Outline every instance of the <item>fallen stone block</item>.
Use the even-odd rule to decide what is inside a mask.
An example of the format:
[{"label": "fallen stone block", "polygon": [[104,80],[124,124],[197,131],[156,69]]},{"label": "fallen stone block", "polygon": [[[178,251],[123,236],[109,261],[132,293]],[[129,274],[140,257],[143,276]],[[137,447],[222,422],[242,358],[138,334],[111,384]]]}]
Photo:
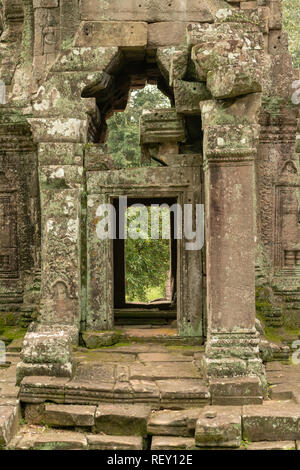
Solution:
[{"label": "fallen stone block", "polygon": [[95,417],[95,432],[113,435],[137,435],[145,437],[147,434],[147,424],[151,409],[149,406],[140,404],[135,405],[131,404],[105,404],[103,403],[98,406]]},{"label": "fallen stone block", "polygon": [[82,338],[84,342],[86,347],[89,349],[98,349],[104,347],[111,346],[117,343],[120,335],[115,332],[109,332],[111,331],[103,332],[96,332],[98,331],[92,332],[86,331],[82,333]]},{"label": "fallen stone block", "polygon": [[201,412],[196,424],[195,439],[196,445],[197,447],[212,448],[210,447],[219,448],[236,448],[241,446],[242,430],[241,407],[223,406],[206,406]]},{"label": "fallen stone block", "polygon": [[176,411],[172,410],[165,410],[159,411],[152,413],[147,426],[148,434],[152,435],[167,436],[175,436],[188,437],[193,435],[195,430],[196,422],[199,416],[201,409],[192,408],[194,409]]},{"label": "fallen stone block", "polygon": [[269,401],[260,406],[248,405],[243,407],[243,438],[252,442],[261,441],[274,441],[295,440],[300,439],[300,410],[298,405],[287,402]]},{"label": "fallen stone block", "polygon": [[96,406],[70,405],[64,405],[46,404],[45,409],[44,420],[47,425],[67,427],[77,427],[93,426],[95,421]]},{"label": "fallen stone block", "polygon": [[152,440],[151,450],[191,450],[195,449],[195,439],[191,438],[178,437],[160,436],[154,436]]},{"label": "fallen stone block", "polygon": [[91,435],[93,434],[85,436],[87,437],[88,446],[89,450],[143,450],[143,438],[136,436],[123,436],[101,435]]}]

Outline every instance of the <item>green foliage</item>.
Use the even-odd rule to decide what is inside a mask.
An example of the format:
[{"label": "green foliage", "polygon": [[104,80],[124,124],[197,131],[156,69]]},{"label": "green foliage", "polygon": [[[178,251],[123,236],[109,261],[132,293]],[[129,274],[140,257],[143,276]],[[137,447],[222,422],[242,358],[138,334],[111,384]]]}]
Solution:
[{"label": "green foliage", "polygon": [[[157,298],[165,297],[165,287],[167,279],[167,275],[170,268],[169,240],[152,240],[150,236],[146,239],[141,238],[137,240],[128,238],[125,244],[126,262],[126,300],[129,302],[149,302]],[[148,85],[142,90],[132,92],[126,109],[123,113],[115,113],[108,122],[109,136],[107,142],[109,151],[113,158],[115,163],[118,168],[127,168],[141,166],[141,155],[139,141],[139,122],[143,111],[170,107],[169,99],[164,96],[156,87]],[[134,215],[130,214],[129,220],[133,221]]]},{"label": "green foliage", "polygon": [[139,120],[144,110],[152,110],[158,108],[165,108],[170,107],[169,99],[164,96],[156,87],[148,85],[142,90],[132,92],[126,109],[123,113],[115,113],[108,122],[109,134],[107,142],[109,150],[117,167],[122,168],[141,166],[141,158],[139,140]]},{"label": "green foliage", "polygon": [[[159,239],[151,240],[151,227],[149,222],[146,232],[141,225],[137,230],[142,238],[134,239],[129,237],[125,243],[126,282],[126,300],[129,302],[149,302],[156,299],[165,297],[165,288],[170,268],[170,241],[162,238],[162,227],[160,222]],[[139,211],[129,208],[127,214],[128,225],[135,223]],[[149,221],[151,212],[149,206],[148,211]]]},{"label": "green foliage", "polygon": [[289,46],[292,56],[295,68],[300,68],[300,15],[299,0],[282,0],[283,12],[283,28],[288,32],[289,38]]}]

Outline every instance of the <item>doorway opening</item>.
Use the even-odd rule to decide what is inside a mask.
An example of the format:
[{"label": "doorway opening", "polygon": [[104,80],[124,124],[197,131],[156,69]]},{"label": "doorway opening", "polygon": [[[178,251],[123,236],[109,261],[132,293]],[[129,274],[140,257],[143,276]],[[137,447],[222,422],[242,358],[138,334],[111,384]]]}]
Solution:
[{"label": "doorway opening", "polygon": [[177,240],[175,234],[175,228],[176,224],[174,212],[169,208],[177,202],[176,198],[146,197],[148,198],[128,198],[125,219],[127,238],[122,239],[119,223],[119,198],[113,201],[117,215],[116,238],[113,243],[114,275],[114,312],[116,324],[137,324],[170,325],[177,317]]}]

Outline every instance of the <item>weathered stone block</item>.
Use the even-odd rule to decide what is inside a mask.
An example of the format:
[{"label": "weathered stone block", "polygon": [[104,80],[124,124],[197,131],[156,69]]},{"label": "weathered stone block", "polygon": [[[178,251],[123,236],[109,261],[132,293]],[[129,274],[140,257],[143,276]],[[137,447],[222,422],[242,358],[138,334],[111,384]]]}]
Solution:
[{"label": "weathered stone block", "polygon": [[52,69],[53,72],[83,72],[102,71],[107,69],[111,62],[119,56],[118,47],[78,47],[66,51],[62,53]]},{"label": "weathered stone block", "polygon": [[204,1],[201,0],[200,5],[198,0],[188,0],[184,2],[180,0],[151,0],[151,2],[144,0],[110,0],[108,3],[101,0],[87,0],[81,3],[81,18],[85,20],[99,20],[146,21],[150,23],[160,21],[196,21],[211,22],[213,18]]},{"label": "weathered stone block", "polygon": [[59,0],[33,0],[33,8],[57,8],[59,5]]},{"label": "weathered stone block", "polygon": [[116,404],[102,404],[97,409],[95,417],[95,428],[98,433],[102,432],[106,434],[117,435],[134,435],[147,436],[147,422],[151,412],[151,408],[146,405]]},{"label": "weathered stone block", "polygon": [[30,424],[39,425],[45,423],[44,417],[45,415],[45,407],[44,403],[38,404],[33,404],[27,403],[24,408],[25,418],[26,424]]},{"label": "weathered stone block", "polygon": [[40,166],[51,165],[74,165],[83,166],[83,149],[82,145],[78,144],[68,143],[59,143],[53,142],[51,145],[43,143],[38,144],[38,157]]},{"label": "weathered stone block", "polygon": [[45,166],[39,166],[39,179],[41,188],[50,189],[70,189],[81,188],[82,185],[83,167],[74,165],[49,165]]},{"label": "weathered stone block", "polygon": [[57,377],[50,377],[30,376],[23,379],[20,389],[20,401],[27,403],[42,403],[45,401],[53,401],[57,403],[63,403],[65,398],[65,386],[69,380],[69,379]]},{"label": "weathered stone block", "polygon": [[242,436],[242,430],[241,407],[236,407],[227,406],[225,407],[205,407],[197,421],[196,426],[195,438],[196,446],[201,447],[227,447],[231,448],[240,447]]},{"label": "weathered stone block", "polygon": [[62,331],[58,331],[54,332],[48,332],[44,333],[40,332],[37,333],[33,332],[28,332],[25,336],[23,344],[23,349],[21,353],[21,359],[26,363],[41,364],[45,363],[56,364],[66,364],[71,362],[72,352],[73,348],[70,336]]},{"label": "weathered stone block", "polygon": [[154,412],[151,416],[147,426],[148,434],[152,435],[165,436],[177,436],[188,437],[194,434],[195,424],[201,411],[200,409],[196,408],[180,411],[166,410]]},{"label": "weathered stone block", "polygon": [[147,44],[147,23],[143,22],[127,22],[106,21],[102,22],[82,22],[75,41],[75,46],[84,47],[109,47],[113,46],[126,47],[145,47]]},{"label": "weathered stone block", "polygon": [[258,441],[272,441],[295,440],[300,439],[300,413],[298,405],[282,402],[269,401],[264,403],[262,406],[253,406],[249,405],[243,407],[243,438],[253,442]]},{"label": "weathered stone block", "polygon": [[81,433],[64,431],[65,432],[52,431],[48,431],[42,434],[33,436],[32,438],[32,442],[29,446],[30,449],[39,450],[83,450],[87,448],[87,441],[85,436]]},{"label": "weathered stone block", "polygon": [[195,440],[192,438],[175,437],[159,436],[153,436],[152,441],[151,450],[191,450],[195,449]]},{"label": "weathered stone block", "polygon": [[100,435],[95,435],[89,434],[85,437],[87,437],[88,446],[89,450],[143,450],[143,438],[136,436],[116,436],[108,435],[110,436]]},{"label": "weathered stone block", "polygon": [[87,129],[87,125],[86,121],[74,118],[67,119],[63,119],[57,118],[58,119],[50,118],[47,119],[43,118],[40,119],[36,118],[30,118],[29,121],[36,139],[46,142],[50,142],[54,141],[61,142],[79,142],[84,143],[85,141]]},{"label": "weathered stone block", "polygon": [[189,82],[182,80],[174,80],[174,93],[175,99],[176,109],[178,113],[187,114],[200,114],[200,101],[211,100],[211,95],[204,83]]},{"label": "weathered stone block", "polygon": [[204,380],[198,379],[182,379],[180,380],[158,380],[156,383],[160,390],[161,396],[161,401],[169,401],[170,403],[174,400],[177,400],[186,402],[191,401],[202,402],[204,403],[208,401],[210,396],[207,386]]},{"label": "weathered stone block", "polygon": [[169,109],[167,110],[160,110],[150,113],[145,114],[141,117],[140,126],[140,140],[141,144],[150,144],[164,142],[183,142],[185,139],[185,131],[182,117],[174,110]]},{"label": "weathered stone block", "polygon": [[158,388],[155,382],[150,381],[138,380],[131,380],[130,382],[134,395],[134,399],[135,403],[143,402],[144,403],[156,403],[160,401],[160,393]]},{"label": "weathered stone block", "polygon": [[92,349],[96,349],[104,347],[111,346],[117,343],[119,339],[120,335],[117,332],[113,331],[98,332],[96,331],[86,331],[82,333],[82,338],[87,348]]},{"label": "weathered stone block", "polygon": [[271,451],[278,450],[296,450],[295,442],[293,441],[279,441],[275,442],[261,441],[263,442],[258,442],[250,443],[247,445],[246,450],[253,450],[258,451],[273,450]]},{"label": "weathered stone block", "polygon": [[210,385],[210,391],[212,399],[212,405],[230,405],[255,404],[259,404],[263,402],[263,392],[261,383],[258,377],[247,377],[226,378],[218,379],[211,379],[209,383]]},{"label": "weathered stone block", "polygon": [[54,426],[69,427],[78,427],[93,426],[95,419],[96,407],[94,406],[61,405],[50,404],[46,404],[45,407],[44,419],[46,424]]},{"label": "weathered stone block", "polygon": [[186,28],[189,23],[181,22],[159,22],[148,24],[148,46],[158,47],[169,46],[176,46],[185,44],[186,34]]},{"label": "weathered stone block", "polygon": [[36,364],[21,362],[17,363],[16,376],[16,385],[19,386],[22,381],[24,377],[32,376],[65,377],[72,377],[73,371],[73,363],[70,362],[65,364],[57,364],[52,363],[44,364]]},{"label": "weathered stone block", "polygon": [[237,67],[232,66],[230,67],[221,67],[216,70],[207,72],[207,87],[213,96],[218,99],[231,98],[252,93],[256,93],[262,90],[261,82],[262,82],[261,70],[257,67],[250,67],[246,68],[245,66]]},{"label": "weathered stone block", "polygon": [[19,421],[19,405],[17,406],[0,406],[0,449],[8,444],[16,432],[18,427]]}]

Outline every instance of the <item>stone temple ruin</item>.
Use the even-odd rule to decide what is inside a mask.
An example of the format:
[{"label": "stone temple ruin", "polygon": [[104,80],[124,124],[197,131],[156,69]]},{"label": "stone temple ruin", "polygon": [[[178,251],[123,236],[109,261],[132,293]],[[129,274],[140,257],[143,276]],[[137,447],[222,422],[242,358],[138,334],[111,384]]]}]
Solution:
[{"label": "stone temple ruin", "polygon": [[[93,426],[108,435],[60,439],[71,448],[99,448],[147,446],[152,435],[152,448],[183,447],[239,447],[242,438],[258,441],[300,441],[300,409],[297,405],[297,376],[290,390],[277,380],[271,402],[262,344],[268,345],[257,328],[256,310],[270,327],[287,326],[300,329],[300,184],[299,71],[293,69],[286,33],[282,31],[281,0],[27,0],[1,0],[0,77],[5,84],[5,101],[0,107],[0,311],[13,312],[30,325],[15,369],[20,403],[13,405],[1,394],[0,422],[10,423],[0,437],[0,445],[7,445],[15,433],[21,405],[27,422],[48,422],[59,427]],[[165,305],[147,312],[149,318],[159,315],[178,320],[174,343],[196,347],[205,343],[205,351],[178,357],[178,376],[169,377],[157,371],[151,379],[143,370],[143,359],[133,371],[117,359],[110,370],[102,352],[94,362],[80,362],[84,337],[112,340],[120,326],[119,316],[128,320],[139,306],[127,306],[124,295],[124,244],[97,238],[98,206],[116,200],[120,195],[132,200],[205,204],[205,249],[193,251],[184,250],[185,240],[172,240],[172,272],[176,303],[173,311]],[[107,120],[116,112],[125,111],[130,91],[144,87],[147,83],[154,84],[170,99],[173,107],[144,114],[139,125],[143,160],[137,169],[116,169],[107,147]],[[125,408],[136,424],[142,444],[115,437],[119,430],[128,431]],[[160,353],[162,369],[166,352],[162,344],[155,342],[148,351],[145,344],[136,344],[135,355],[152,354],[152,366]],[[267,371],[289,373],[288,366],[271,362]],[[210,422],[219,421],[214,435],[210,433]],[[41,439],[32,446],[41,448],[49,442]],[[276,434],[272,429],[274,415],[279,423]],[[278,347],[277,358],[287,349]],[[153,159],[160,162],[160,166],[150,166]],[[181,416],[179,425],[172,413]],[[180,371],[193,369],[189,376]]]}]

